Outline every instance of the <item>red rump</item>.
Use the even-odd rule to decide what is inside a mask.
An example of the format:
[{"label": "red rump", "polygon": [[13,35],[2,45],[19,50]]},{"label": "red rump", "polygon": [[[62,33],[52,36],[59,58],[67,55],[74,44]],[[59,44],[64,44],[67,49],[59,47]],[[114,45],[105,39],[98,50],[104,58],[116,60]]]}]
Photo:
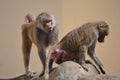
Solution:
[{"label": "red rump", "polygon": [[62,63],[62,60],[65,54],[63,50],[55,49],[53,53],[52,54],[52,59],[58,64]]},{"label": "red rump", "polygon": [[27,23],[31,22],[30,21],[26,16],[24,22]]},{"label": "red rump", "polygon": [[[33,21],[34,19],[31,14],[27,14],[25,17],[24,23],[29,23]],[[21,27],[22,29],[23,31],[24,25],[23,23]]]}]

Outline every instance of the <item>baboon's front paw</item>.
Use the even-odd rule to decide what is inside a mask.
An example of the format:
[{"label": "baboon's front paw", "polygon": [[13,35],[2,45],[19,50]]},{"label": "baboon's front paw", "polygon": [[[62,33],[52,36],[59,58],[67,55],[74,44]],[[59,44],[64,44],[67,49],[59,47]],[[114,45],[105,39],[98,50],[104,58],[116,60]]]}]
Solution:
[{"label": "baboon's front paw", "polygon": [[31,71],[27,71],[26,74],[26,76],[32,78],[35,74],[35,73]]},{"label": "baboon's front paw", "polygon": [[102,73],[105,74],[106,74],[106,72],[103,66],[101,66],[99,67]]},{"label": "baboon's front paw", "polygon": [[88,72],[88,66],[86,64],[82,64],[82,68],[86,71]]}]

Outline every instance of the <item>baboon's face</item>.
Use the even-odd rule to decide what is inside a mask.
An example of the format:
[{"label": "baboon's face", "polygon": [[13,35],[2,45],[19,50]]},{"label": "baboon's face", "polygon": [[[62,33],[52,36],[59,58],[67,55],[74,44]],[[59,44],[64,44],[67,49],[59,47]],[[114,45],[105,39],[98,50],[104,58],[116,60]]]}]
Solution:
[{"label": "baboon's face", "polygon": [[107,23],[103,22],[99,23],[99,27],[98,31],[99,29],[99,34],[98,41],[100,42],[104,42],[105,38],[109,33],[109,28]]},{"label": "baboon's face", "polygon": [[53,15],[46,13],[42,13],[37,17],[38,25],[39,23],[39,28],[45,32],[48,33],[52,32],[54,27],[56,26],[56,23]]}]

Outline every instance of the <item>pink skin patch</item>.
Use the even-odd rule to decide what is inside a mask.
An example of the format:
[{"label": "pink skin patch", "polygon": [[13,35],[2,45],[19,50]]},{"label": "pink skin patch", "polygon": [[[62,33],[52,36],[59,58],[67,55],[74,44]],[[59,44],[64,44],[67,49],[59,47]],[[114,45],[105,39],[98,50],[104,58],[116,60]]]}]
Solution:
[{"label": "pink skin patch", "polygon": [[49,22],[45,24],[48,26],[48,31],[49,33],[52,32],[52,28],[53,30],[52,26],[52,22]]},{"label": "pink skin patch", "polygon": [[57,49],[56,48],[56,52],[59,52],[61,50]]},{"label": "pink skin patch", "polygon": [[46,20],[43,22],[43,26],[46,27],[46,31],[49,33],[52,32],[52,28],[53,30],[52,25],[52,20]]},{"label": "pink skin patch", "polygon": [[28,18],[25,18],[24,22],[27,23],[29,23],[30,22]]},{"label": "pink skin patch", "polygon": [[62,60],[66,55],[66,54],[64,50],[57,49],[56,48],[52,54],[52,58],[55,62],[55,63],[59,64],[63,62]]},{"label": "pink skin patch", "polygon": [[53,20],[45,20],[43,23],[44,26],[51,26],[52,24],[51,25],[52,21]]},{"label": "pink skin patch", "polygon": [[[24,23],[29,23],[29,19],[25,17]],[[21,29],[22,31],[24,27],[24,24],[22,24]]]},{"label": "pink skin patch", "polygon": [[47,22],[46,25],[48,26],[52,26],[52,22],[50,21],[51,22]]},{"label": "pink skin patch", "polygon": [[[24,22],[25,23],[30,23],[30,21],[26,16]],[[24,25],[24,24],[22,24],[21,28],[23,31]]]}]

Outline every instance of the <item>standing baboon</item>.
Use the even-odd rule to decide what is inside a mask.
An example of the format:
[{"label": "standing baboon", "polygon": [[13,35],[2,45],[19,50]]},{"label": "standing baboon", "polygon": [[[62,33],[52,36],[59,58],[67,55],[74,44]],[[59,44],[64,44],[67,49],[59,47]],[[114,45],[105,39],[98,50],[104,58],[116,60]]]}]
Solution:
[{"label": "standing baboon", "polygon": [[45,66],[46,59],[46,55],[48,52],[50,47],[54,45],[58,40],[58,30],[56,24],[56,22],[53,16],[54,15],[49,14],[45,12],[44,12],[40,14],[39,14],[36,19],[35,21],[32,16],[33,15],[28,14],[27,16],[26,14],[25,21],[26,23],[22,25],[22,44],[23,56],[24,60],[25,72],[27,75],[27,76],[31,76],[33,75],[31,71],[30,70],[29,62],[30,58],[30,53],[32,45],[33,42],[37,47],[38,49],[38,53],[43,66],[43,70],[41,74],[44,74]]},{"label": "standing baboon", "polygon": [[[91,57],[98,66],[103,74],[105,74],[106,73],[104,68],[103,65],[99,59],[96,55],[95,50],[95,46],[97,41],[100,42],[104,42],[105,36],[107,36],[109,32],[109,28],[107,23],[103,21],[99,21],[101,22],[93,22],[93,23],[91,22],[84,24],[80,27],[78,27],[78,28],[71,31],[57,44],[52,48],[46,61],[46,74],[45,72],[46,79],[49,78],[48,71],[49,73],[49,68],[48,68],[49,66],[52,67],[52,65],[50,65],[49,64],[49,60],[53,60],[57,63],[59,64],[65,61],[73,60],[77,62],[87,71],[88,71],[87,66],[85,64],[85,51],[87,50],[88,55]],[[50,63],[51,64],[51,61]]]}]

